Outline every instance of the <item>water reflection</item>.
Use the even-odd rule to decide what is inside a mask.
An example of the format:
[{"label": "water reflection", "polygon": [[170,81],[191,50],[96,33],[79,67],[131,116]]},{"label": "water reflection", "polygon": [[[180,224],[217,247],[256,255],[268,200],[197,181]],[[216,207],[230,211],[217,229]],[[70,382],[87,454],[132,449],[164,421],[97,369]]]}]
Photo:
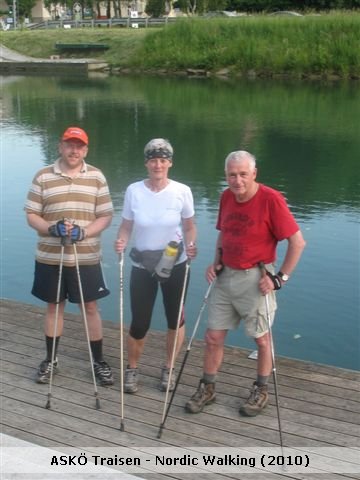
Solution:
[{"label": "water reflection", "polygon": [[[239,81],[235,83],[212,80],[114,77],[98,79],[24,77],[3,83],[2,110],[2,192],[8,206],[2,217],[7,227],[3,240],[2,296],[35,302],[30,295],[35,237],[25,224],[22,207],[28,187],[36,170],[56,159],[59,134],[70,124],[80,124],[88,131],[90,139],[89,163],[99,166],[107,176],[117,213],[112,226],[104,235],[104,258],[108,273],[108,281],[114,293],[112,302],[102,302],[103,317],[116,321],[117,267],[112,245],[119,223],[124,191],[128,184],[144,176],[142,148],[151,137],[163,136],[170,139],[175,148],[172,177],[191,186],[196,203],[200,253],[192,269],[192,282],[187,306],[190,329],[206,287],[202,272],[213,256],[218,199],[226,185],[223,176],[223,161],[229,151],[241,148],[254,152],[258,159],[259,180],[284,192],[301,226],[308,244],[303,260],[291,282],[279,296],[280,308],[275,329],[279,354],[359,369],[359,212],[360,208],[358,154],[360,147],[360,94],[356,83],[330,85]],[[230,343],[253,346],[237,332],[229,337]],[[162,329],[161,318],[154,326]]]}]

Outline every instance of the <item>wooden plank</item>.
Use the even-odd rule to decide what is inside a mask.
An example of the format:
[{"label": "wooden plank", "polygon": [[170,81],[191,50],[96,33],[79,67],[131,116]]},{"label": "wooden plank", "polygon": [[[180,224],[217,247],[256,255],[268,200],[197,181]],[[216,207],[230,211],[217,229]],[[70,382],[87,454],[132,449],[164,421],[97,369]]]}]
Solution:
[{"label": "wooden plank", "polygon": [[[288,432],[297,435],[293,441],[294,445],[299,442],[299,437],[304,436],[306,439],[310,435],[313,440],[317,439],[327,441],[330,434],[330,430],[324,430],[321,425],[317,428],[310,424],[305,425],[294,422],[295,416],[290,416],[293,421],[284,422],[283,428],[284,432]],[[241,419],[241,425],[242,435],[251,435],[254,425],[277,431],[277,421],[274,408],[272,418],[263,415],[253,419]],[[126,403],[128,398],[132,405],[145,410],[152,410],[161,413],[161,398],[150,398],[152,394],[151,389],[144,391],[145,398],[137,395],[131,396],[126,396]],[[230,424],[239,423],[240,419],[235,408],[230,409],[226,406],[221,406],[220,412],[218,406],[214,406],[213,409],[220,418],[216,423],[212,419],[212,425],[218,427],[218,436],[220,429],[226,428],[228,432],[234,427],[226,425],[226,418],[232,419]],[[176,397],[175,398],[168,425],[171,429],[171,418],[175,418],[189,421],[193,423],[198,421],[199,417],[190,415],[184,414],[182,404],[179,405],[180,398]],[[338,433],[336,436],[336,444],[350,447],[359,445],[359,437]],[[7,381],[9,384],[18,385],[32,389],[34,385],[29,380],[18,377],[14,380],[14,373],[3,374],[3,381]],[[91,384],[85,385],[78,381],[77,383],[79,392],[85,391],[91,396]],[[77,387],[66,376],[61,382],[62,388],[67,384],[69,389]],[[118,394],[112,395],[110,390],[106,388],[106,398],[111,399],[115,402],[119,402]],[[77,402],[81,401],[72,390],[72,401]],[[275,438],[268,438],[268,441],[278,442],[277,432]],[[267,433],[259,432],[265,441]],[[151,414],[151,424],[153,421],[153,414]],[[70,399],[68,391],[65,395]],[[203,422],[205,413],[201,415]],[[175,429],[180,429],[177,423]],[[286,435],[287,440],[290,441],[290,437]]]},{"label": "wooden plank", "polygon": [[[243,449],[252,446],[264,447],[278,445],[279,436],[274,394],[265,413],[254,418],[239,417],[238,410],[240,402],[247,397],[250,384],[255,374],[256,362],[247,358],[248,350],[226,347],[224,361],[217,384],[218,400],[199,415],[188,415],[182,407],[196,387],[202,370],[203,342],[195,341],[176,394],[161,439],[156,439],[163,409],[164,394],[157,389],[164,351],[158,346],[165,343],[165,334],[151,331],[141,365],[141,387],[137,395],[125,395],[125,418],[126,432],[119,432],[120,416],[118,326],[104,322],[104,352],[113,368],[116,384],[111,388],[99,388],[101,411],[94,409],[94,389],[90,372],[88,354],[80,315],[66,314],[64,334],[59,349],[61,371],[54,379],[51,411],[44,408],[49,386],[34,384],[33,379],[38,364],[43,358],[45,345],[42,330],[44,309],[5,300],[1,302],[1,379],[4,432],[13,432],[40,445],[47,441],[51,442],[55,432],[63,444],[77,446],[86,441],[90,449],[98,445],[129,445],[135,450],[146,446],[203,447],[234,446]],[[333,446],[360,449],[358,381],[360,377],[358,373],[329,366],[322,366],[280,358],[278,362],[281,415],[285,445],[294,447]],[[186,476],[180,473],[163,476],[141,472],[141,478],[209,479],[207,472]],[[290,472],[283,475],[262,473],[260,477],[275,480],[282,478],[301,479],[303,475]],[[247,479],[248,474],[216,474],[219,479]],[[327,478],[338,480],[360,476],[327,474]],[[306,475],[306,480],[319,479],[321,474]]]},{"label": "wooden plank", "polygon": [[[146,360],[147,364],[145,367],[148,371],[145,371],[146,377],[149,376],[151,377],[156,375],[156,370],[154,367],[153,372],[150,366],[149,368],[149,359]],[[230,384],[230,387],[225,384],[221,387],[224,392],[225,393],[229,393],[227,394],[232,395],[234,394],[234,390]],[[239,395],[243,398],[246,398],[248,385],[244,388],[243,393],[243,395]],[[358,417],[352,415],[352,422],[356,422],[358,421]],[[16,351],[16,346],[12,345],[9,346],[11,347],[9,347],[11,351]],[[86,368],[88,371],[89,369],[87,365],[87,363],[85,360],[84,367],[84,372]],[[197,382],[198,381],[194,382],[189,381],[190,385],[192,384],[195,386]],[[186,381],[187,378],[186,373],[182,378]],[[63,362],[68,362],[68,360],[65,356]],[[281,398],[283,398],[283,388],[281,391],[282,395]],[[295,399],[291,400],[299,401],[298,400],[295,395]],[[319,414],[318,410],[314,413]],[[335,398],[335,402],[337,405],[337,401]],[[115,366],[114,371],[116,371],[116,367]],[[226,388],[230,390],[227,392]],[[190,389],[189,394],[192,393]],[[22,350],[22,353],[24,353],[24,350]],[[85,354],[88,355],[87,354],[84,349]],[[288,397],[291,397],[290,393]],[[358,405],[355,402],[355,406]],[[288,406],[285,403],[284,406]],[[322,408],[322,405],[320,405],[320,408]],[[42,359],[41,357],[38,359]],[[31,354],[32,356],[32,353],[28,353]],[[190,378],[191,380],[191,377],[187,377]],[[332,414],[332,412],[329,413]],[[65,352],[68,353],[70,352]],[[150,372],[149,370],[150,367]]]},{"label": "wooden plank", "polygon": [[[331,380],[325,376],[329,376],[339,377],[343,380],[352,380],[355,382],[354,387],[359,391],[360,373],[358,372],[325,365],[321,365],[282,357],[279,357],[279,366],[283,364],[290,367],[307,372],[319,374],[324,374],[326,380]],[[8,300],[1,300],[2,318],[8,317],[14,324],[25,325],[20,314],[16,319],[12,314],[12,309],[16,308],[18,303]],[[247,354],[251,351],[247,349],[238,349],[234,347],[227,347],[226,351],[228,355],[232,360],[236,359],[236,365],[239,361],[245,362],[249,365],[255,362],[247,359]],[[82,329],[80,316],[75,314],[66,313],[66,318],[65,327],[76,331],[72,335],[77,333],[82,335]],[[21,304],[20,308],[26,315],[35,320],[40,320],[44,318],[44,310],[36,306],[25,304]],[[154,346],[157,352],[160,338],[160,343],[164,337],[164,333],[150,331],[148,335],[147,346],[149,347]],[[107,336],[114,337],[118,340],[118,325],[108,321],[104,321],[104,334],[105,340]],[[191,356],[202,355],[203,351],[203,343],[200,341],[194,341],[191,352]],[[349,385],[345,383],[344,387],[349,389]],[[38,328],[41,324],[37,322]],[[228,363],[227,358],[224,363]]]},{"label": "wooden plank", "polygon": [[[344,411],[343,419],[351,414],[352,423],[360,423],[360,415],[356,412],[360,412],[360,403],[355,401],[321,394],[316,394],[297,389],[293,389],[282,386],[280,399],[282,408],[293,408],[295,402],[300,411],[318,414],[331,418],[333,414],[332,410],[327,414],[327,406],[331,409],[335,408],[341,417],[341,410]],[[220,393],[239,398],[244,400],[247,397],[249,385],[246,380],[238,376],[234,376],[232,383],[227,383],[219,382],[217,387]],[[38,349],[28,346],[23,346],[19,343],[8,342],[4,338],[3,345],[4,350],[26,354],[30,356],[38,355]],[[142,383],[150,381],[154,382],[160,368],[160,364],[156,368],[149,365],[143,367]],[[81,352],[74,349],[73,354],[77,356],[70,359],[69,356],[71,352],[67,350],[67,355],[62,358],[61,363],[65,366],[78,368],[78,360],[86,360],[86,358],[79,358]],[[90,369],[86,364],[87,376],[89,375]],[[83,351],[83,357],[87,357],[87,352]],[[43,358],[38,356],[37,362],[40,362]],[[117,372],[116,364],[113,372]],[[188,390],[190,396],[193,390]],[[302,402],[307,402],[301,408]],[[187,379],[185,374],[182,381]],[[198,380],[193,382],[195,387]],[[272,404],[275,398],[271,398]],[[72,375],[70,370],[69,375]]]},{"label": "wooden plank", "polygon": [[[84,438],[77,431],[82,420],[78,420],[74,427],[74,421],[65,421],[62,412],[55,412],[44,409],[40,412],[40,409],[35,407],[26,408],[26,417],[24,414],[24,408],[21,402],[16,401],[11,403],[11,408],[12,412],[8,413],[9,406],[5,400],[4,409],[6,416],[6,421],[9,421],[19,429],[20,427],[28,431],[37,431],[44,439],[49,431],[47,427],[49,424],[51,428],[51,438],[56,438],[62,444],[76,447],[81,444],[81,448],[85,447],[87,451],[91,451],[91,447],[118,447],[131,445],[130,434],[116,430],[114,436],[111,427],[105,427],[97,423],[91,432],[96,432],[96,437]],[[224,475],[217,474],[215,478],[243,478],[243,474],[239,475]],[[286,477],[291,478],[304,478],[300,475],[295,475],[287,474]],[[77,418],[80,409],[78,407],[73,413]],[[134,446],[134,455],[142,450]],[[180,478],[177,474],[173,477]]]},{"label": "wooden plank", "polygon": [[[322,382],[320,390],[318,381],[316,382],[309,376],[304,375],[304,379],[297,377],[298,371],[291,371],[278,368],[278,384],[294,387],[301,390],[320,393],[329,396],[343,398],[347,391],[355,390],[355,398],[360,399],[360,394],[358,394],[360,382],[360,374],[359,381],[345,381],[345,382],[346,388],[342,385],[338,387],[323,383],[329,380],[327,374],[326,378],[321,378]],[[233,383],[237,381],[234,375],[243,377],[252,380],[254,377],[256,363],[250,360],[245,359],[244,365],[239,362],[237,365],[230,364],[227,353],[221,370],[220,379],[225,383]],[[73,331],[70,337],[65,334],[61,341],[60,350],[67,354],[72,354],[70,349],[62,350],[66,347],[71,347],[79,349],[79,340],[83,340],[83,332]],[[44,348],[43,336],[39,334],[35,337],[32,329],[23,327],[21,331],[21,336],[20,341],[29,344],[29,341],[38,339],[40,343],[36,343],[40,348]],[[159,348],[150,350],[147,345],[141,363],[148,365],[158,365]],[[2,328],[4,329],[3,338],[16,341],[16,336],[19,332],[19,327],[14,325],[3,322]],[[106,353],[110,359],[113,355],[116,358],[118,354],[118,346],[112,343],[106,342]],[[188,364],[188,372],[191,376],[193,372],[193,367],[198,365],[195,358],[189,357]],[[86,346],[84,342],[81,351],[86,352]],[[345,380],[341,379],[341,383]]]},{"label": "wooden plank", "polygon": [[[143,384],[137,395],[133,396],[126,395],[125,397],[130,399],[132,397],[143,398],[146,402],[150,397],[160,402],[163,398],[163,394],[157,391],[156,387],[157,379],[151,377],[150,374],[145,376]],[[63,362],[60,366],[67,363],[69,366],[69,371],[65,373],[69,381],[74,383],[79,383],[79,375],[78,370],[82,371],[81,376],[81,380],[86,382],[91,389],[91,381],[90,370],[87,366],[87,370],[81,370],[81,367],[84,368],[84,364],[73,362],[75,361],[64,358]],[[318,406],[321,417],[321,421],[325,422],[327,417],[332,420],[337,419],[346,421],[350,424],[354,424],[356,420],[355,416],[352,412],[348,412],[331,408],[326,408]],[[307,404],[301,401],[292,400],[290,409],[282,408],[284,418],[294,418],[294,410],[303,411],[309,414]],[[190,395],[192,391],[189,387],[179,384],[178,392],[175,398],[174,405],[183,406],[185,402]],[[223,395],[222,400],[220,396],[220,402],[232,409],[236,409],[238,400],[236,396],[231,396]],[[9,351],[3,351],[3,361],[8,359],[14,362],[14,358],[21,358],[19,353],[15,354],[15,346]],[[269,409],[265,410],[265,414],[259,417],[265,421],[268,414],[277,417],[273,407],[274,399],[272,399]],[[29,375],[30,379],[34,376],[36,365],[32,364],[32,371]],[[60,372],[56,377],[56,382],[59,383],[59,377],[63,382],[63,378]],[[71,373],[75,366],[76,372],[75,376]],[[310,423],[313,419],[313,415],[309,415]],[[256,419],[251,419],[252,424]],[[312,403],[309,407],[314,407]],[[357,419],[360,423],[360,418]]]},{"label": "wooden plank", "polygon": [[[50,446],[45,436],[48,429],[46,431],[46,423],[42,417],[38,423],[34,419],[26,417],[21,417],[21,410],[14,414],[6,412],[6,418],[12,423],[19,432],[26,431],[36,431],[42,436],[42,440],[36,439],[36,441],[39,445]],[[88,440],[80,436],[76,433],[69,438],[69,434],[64,428],[54,425],[54,421],[51,417],[51,430],[52,434],[51,439],[56,438],[58,442],[51,446],[58,448],[61,445],[68,445],[76,447],[89,445]],[[216,479],[229,478],[244,478],[244,474],[239,475],[224,475],[216,474]],[[111,447],[111,443],[107,440],[105,441],[102,439],[97,441],[96,446],[98,447],[102,446]],[[296,475],[286,474],[285,478],[305,478],[301,475]],[[206,480],[206,477],[200,474],[195,474],[198,476],[186,476],[185,478],[203,478]],[[263,478],[279,479],[279,475],[274,476],[273,474],[265,474],[263,475],[271,475]],[[332,476],[327,476],[326,478],[340,479],[345,477],[334,475]],[[179,474],[177,475],[172,475],[172,478],[184,478],[184,477]],[[318,478],[312,475],[306,475],[306,479],[313,478]],[[91,452],[92,448],[86,447],[86,452]],[[117,440],[115,446],[119,447],[119,441]],[[103,435],[103,430],[99,430],[99,434]],[[118,433],[120,436],[124,436],[124,432]],[[163,475],[158,475],[157,478],[163,478]],[[94,443],[90,445],[94,448]],[[263,472],[261,472],[261,479],[263,474]],[[143,478],[149,478],[142,475]]]}]

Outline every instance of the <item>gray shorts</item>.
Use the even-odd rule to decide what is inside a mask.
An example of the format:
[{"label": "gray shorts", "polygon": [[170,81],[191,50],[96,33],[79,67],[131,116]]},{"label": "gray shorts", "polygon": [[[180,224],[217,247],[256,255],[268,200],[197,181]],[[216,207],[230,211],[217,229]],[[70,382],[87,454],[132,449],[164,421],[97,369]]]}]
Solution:
[{"label": "gray shorts", "polygon": [[[254,268],[246,270],[237,270],[225,267],[217,279],[212,290],[209,300],[208,307],[208,328],[215,330],[235,330],[239,325],[240,321],[243,321],[245,330],[250,337],[259,338],[268,332],[268,321],[266,313],[266,309],[265,296],[262,295],[259,289],[259,281],[261,277],[261,273],[259,268]],[[277,306],[275,293],[273,290],[268,296],[269,303],[270,325],[273,323]],[[274,273],[274,266],[271,264],[266,266],[270,272]]]}]

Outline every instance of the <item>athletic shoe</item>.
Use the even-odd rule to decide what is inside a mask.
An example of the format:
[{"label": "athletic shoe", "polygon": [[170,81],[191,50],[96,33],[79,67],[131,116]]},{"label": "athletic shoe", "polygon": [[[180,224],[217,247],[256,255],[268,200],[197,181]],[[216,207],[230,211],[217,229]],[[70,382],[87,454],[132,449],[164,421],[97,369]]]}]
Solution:
[{"label": "athletic shoe", "polygon": [[41,363],[36,374],[36,378],[35,380],[36,382],[41,384],[45,384],[49,383],[52,368],[53,366],[53,375],[55,375],[58,371],[58,361],[57,357],[56,357],[53,364],[52,365],[51,360],[46,359],[43,361]]},{"label": "athletic shoe", "polygon": [[255,381],[250,392],[250,395],[245,404],[240,407],[239,413],[244,416],[250,416],[252,417],[257,415],[265,408],[268,403],[268,385],[258,385]]},{"label": "athletic shoe", "polygon": [[114,384],[114,382],[112,372],[110,366],[103,359],[102,361],[93,363],[95,376],[98,384],[102,386],[110,386]]},{"label": "athletic shoe", "polygon": [[194,395],[190,399],[185,405],[185,410],[189,413],[198,413],[202,411],[205,406],[210,404],[214,402],[216,398],[215,389],[215,383],[210,383],[206,384],[203,380],[200,380],[198,388]]},{"label": "athletic shoe", "polygon": [[138,388],[138,368],[126,368],[125,372],[124,387],[124,392],[127,393],[133,393],[137,392]]},{"label": "athletic shoe", "polygon": [[[169,380],[170,373],[170,369],[165,366],[163,366],[161,372],[161,376],[160,380],[159,389],[162,391],[166,391]],[[174,368],[172,370],[169,387],[169,391],[173,391],[175,387],[176,379]]]}]

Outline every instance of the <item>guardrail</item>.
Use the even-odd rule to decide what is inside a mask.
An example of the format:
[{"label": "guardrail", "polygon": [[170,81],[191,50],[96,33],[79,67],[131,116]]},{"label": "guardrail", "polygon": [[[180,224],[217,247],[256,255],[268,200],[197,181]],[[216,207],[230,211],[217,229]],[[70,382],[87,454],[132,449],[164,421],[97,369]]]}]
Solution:
[{"label": "guardrail", "polygon": [[133,18],[128,17],[124,18],[99,19],[81,20],[48,20],[34,24],[29,25],[27,29],[42,29],[65,28],[87,28],[106,27],[110,28],[115,27],[136,28],[147,27],[163,26],[169,23],[173,23],[178,19],[175,17],[171,17],[155,18],[147,17]]}]

